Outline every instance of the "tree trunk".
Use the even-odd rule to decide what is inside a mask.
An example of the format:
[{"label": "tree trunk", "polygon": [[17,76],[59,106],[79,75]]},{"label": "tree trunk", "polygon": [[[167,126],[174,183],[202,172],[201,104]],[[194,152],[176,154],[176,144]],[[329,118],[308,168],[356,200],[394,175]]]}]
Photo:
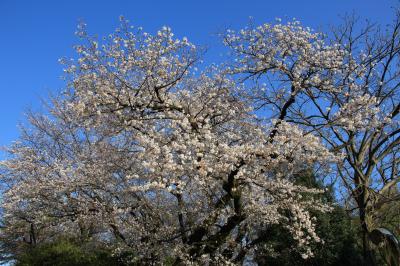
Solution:
[{"label": "tree trunk", "polygon": [[362,237],[363,253],[363,257],[364,265],[367,266],[375,266],[376,264],[374,254],[369,237],[369,231],[367,223],[365,205],[363,205],[360,209],[360,222],[362,230]]}]

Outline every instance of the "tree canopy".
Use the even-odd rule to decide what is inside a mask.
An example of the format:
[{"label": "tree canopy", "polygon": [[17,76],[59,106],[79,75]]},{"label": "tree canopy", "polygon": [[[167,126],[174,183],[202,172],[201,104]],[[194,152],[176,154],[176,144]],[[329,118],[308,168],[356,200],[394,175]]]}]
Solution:
[{"label": "tree canopy", "polygon": [[[350,209],[350,217],[357,217],[362,235],[364,263],[376,264],[370,233],[382,224],[382,210],[397,200],[400,137],[399,120],[400,109],[398,56],[400,51],[399,16],[384,33],[376,25],[368,25],[360,31],[354,30],[355,20],[348,20],[329,35],[316,32],[295,21],[249,26],[239,31],[229,30],[223,35],[224,44],[230,49],[230,55],[222,65],[201,65],[202,50],[184,38],[176,38],[169,27],[164,27],[153,35],[132,26],[122,17],[121,26],[112,34],[100,40],[88,34],[84,24],[80,24],[77,33],[83,42],[76,46],[77,58],[60,60],[65,66],[67,87],[51,99],[46,113],[28,113],[29,124],[23,128],[20,139],[8,148],[9,158],[1,163],[1,179],[5,188],[2,205],[4,254],[19,254],[24,251],[22,243],[34,246],[49,242],[65,235],[78,239],[100,243],[116,252],[132,252],[131,263],[153,264],[162,263],[168,258],[171,264],[195,264],[240,265],[247,261],[270,263],[283,254],[304,262],[318,261],[321,247],[327,246],[344,255],[346,251],[339,245],[348,245],[347,250],[356,249],[352,222],[332,200],[327,200],[325,185],[303,182],[305,176],[312,176],[312,181],[336,176],[338,191],[345,193],[345,206]],[[324,242],[335,238],[327,234],[348,229],[340,243]],[[333,254],[331,265],[340,263]]]}]

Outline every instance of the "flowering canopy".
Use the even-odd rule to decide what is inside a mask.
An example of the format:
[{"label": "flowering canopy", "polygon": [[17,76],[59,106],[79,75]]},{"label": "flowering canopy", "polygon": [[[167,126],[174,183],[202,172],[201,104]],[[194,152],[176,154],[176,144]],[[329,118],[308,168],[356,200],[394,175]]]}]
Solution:
[{"label": "flowering canopy", "polygon": [[[237,59],[228,69],[213,66],[196,75],[193,69],[199,58],[199,51],[186,38],[176,39],[169,27],[164,27],[153,36],[137,28],[133,33],[127,21],[122,19],[121,28],[101,42],[87,35],[82,24],[77,33],[86,43],[76,47],[79,60],[62,60],[67,66],[68,88],[60,97],[54,98],[48,115],[30,114],[30,127],[24,129],[20,140],[9,148],[10,159],[2,162],[2,177],[9,187],[4,194],[4,214],[9,230],[21,235],[30,232],[30,242],[44,241],[51,235],[37,232],[80,234],[86,230],[92,237],[121,249],[132,249],[141,261],[160,261],[170,255],[185,263],[204,263],[209,260],[235,264],[255,255],[263,233],[273,224],[281,224],[290,233],[297,244],[294,248],[305,258],[312,256],[311,243],[321,241],[315,232],[315,223],[310,210],[328,211],[329,207],[314,198],[321,191],[296,184],[296,177],[314,169],[323,169],[340,159],[327,148],[316,134],[285,120],[298,95],[335,95],[346,88],[337,85],[339,75],[355,65],[345,50],[336,45],[326,45],[321,36],[295,22],[274,25],[266,24],[256,28],[227,33],[225,43],[231,47]],[[340,107],[322,114],[332,117],[332,126],[342,126],[348,130],[369,125],[373,128],[380,121],[375,97],[354,92],[355,96]],[[231,74],[256,76],[267,75],[274,80],[269,88],[255,86],[248,89]],[[279,110],[275,120],[260,120],[257,109],[261,104],[274,104]],[[367,110],[354,117],[353,111]]]}]

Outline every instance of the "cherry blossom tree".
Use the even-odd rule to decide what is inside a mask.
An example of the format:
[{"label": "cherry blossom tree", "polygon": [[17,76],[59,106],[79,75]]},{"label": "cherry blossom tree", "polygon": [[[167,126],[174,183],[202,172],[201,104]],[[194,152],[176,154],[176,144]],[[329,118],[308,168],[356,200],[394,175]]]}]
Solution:
[{"label": "cherry blossom tree", "polygon": [[[66,234],[92,238],[110,245],[117,251],[131,250],[135,256],[131,259],[146,263],[162,263],[165,258],[173,258],[175,264],[219,264],[235,265],[255,257],[271,226],[278,224],[288,232],[296,243],[293,247],[306,259],[313,256],[312,243],[323,243],[315,232],[315,220],[310,211],[328,212],[331,208],[319,201],[317,195],[324,191],[296,184],[296,178],[309,170],[321,175],[338,173],[358,204],[362,228],[368,233],[367,219],[371,206],[377,207],[383,198],[372,199],[377,177],[382,178],[377,188],[384,191],[397,184],[398,101],[395,71],[384,70],[383,62],[391,63],[389,48],[378,53],[375,46],[362,53],[344,41],[347,31],[330,42],[322,35],[302,26],[297,22],[266,24],[226,34],[224,41],[232,49],[235,60],[231,67],[221,66],[199,67],[202,51],[185,38],[175,38],[170,28],[164,27],[153,35],[133,27],[122,17],[120,28],[101,41],[87,34],[84,23],[79,26],[77,34],[83,43],[75,47],[78,55],[75,60],[62,59],[67,75],[67,88],[60,95],[53,97],[46,114],[28,114],[30,124],[23,128],[20,140],[8,148],[9,158],[1,163],[1,178],[6,187],[3,197],[5,228],[2,232],[14,243],[23,241],[33,245],[57,235]],[[391,161],[391,176],[384,170]],[[393,48],[392,57],[396,57],[398,48]],[[383,39],[376,45],[389,43]],[[378,82],[379,73],[384,76]]]},{"label": "cherry blossom tree", "polygon": [[199,74],[194,74],[192,69],[198,60],[199,52],[187,39],[175,39],[170,29],[165,26],[154,36],[137,29],[133,34],[126,20],[122,20],[121,27],[100,45],[97,40],[88,36],[82,24],[77,34],[87,42],[76,47],[79,57],[77,61],[67,62],[68,88],[63,95],[53,100],[48,115],[30,115],[30,125],[23,132],[21,139],[9,148],[10,158],[3,162],[3,180],[9,187],[4,194],[4,216],[12,232],[29,232],[29,241],[34,244],[42,239],[39,233],[44,229],[55,234],[65,232],[78,234],[91,229],[90,235],[99,239],[115,239],[119,249],[132,249],[141,261],[160,261],[171,254],[183,263],[213,261],[224,263],[240,262],[255,252],[258,233],[270,225],[279,223],[285,226],[297,242],[296,249],[306,258],[313,255],[308,244],[320,241],[314,230],[314,222],[309,213],[310,208],[325,211],[329,208],[310,197],[303,201],[304,194],[317,194],[322,191],[293,184],[295,174],[318,165],[323,166],[337,159],[311,134],[305,135],[301,129],[288,123],[273,124],[266,122],[260,123],[253,114],[251,104],[239,97],[241,88],[218,68],[212,67]]}]

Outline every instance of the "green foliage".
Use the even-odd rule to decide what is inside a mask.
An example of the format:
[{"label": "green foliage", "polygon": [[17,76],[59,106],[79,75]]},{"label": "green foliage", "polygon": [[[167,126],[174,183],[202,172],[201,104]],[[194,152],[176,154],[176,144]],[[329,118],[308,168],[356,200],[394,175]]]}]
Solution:
[{"label": "green foliage", "polygon": [[123,265],[118,258],[113,257],[109,251],[105,249],[94,249],[92,250],[68,240],[61,240],[56,242],[43,244],[30,248],[23,254],[17,258],[16,266],[89,266],[102,266]]},{"label": "green foliage", "polygon": [[[298,253],[293,251],[293,247],[296,243],[291,238],[284,228],[277,226],[270,228],[266,234],[264,245],[265,250],[264,255],[256,258],[259,265],[348,265],[362,265],[362,251],[359,242],[359,237],[356,226],[343,208],[335,204],[333,191],[328,189],[325,193],[321,195],[323,201],[334,205],[335,206],[331,212],[327,213],[312,213],[317,219],[317,233],[324,242],[315,244],[313,248],[315,257],[306,260],[302,259]],[[309,187],[322,188],[325,187],[315,179],[316,178],[308,173],[304,174],[296,178],[298,184],[305,185]],[[271,250],[280,251],[275,254]]]},{"label": "green foliage", "polygon": [[[341,207],[335,207],[331,213],[317,215],[318,222],[317,229],[318,234],[324,242],[314,245],[314,257],[306,260],[302,259],[299,254],[293,251],[294,241],[290,238],[288,233],[282,228],[277,226],[269,230],[264,245],[265,251],[264,256],[256,258],[257,262],[261,265],[340,265],[362,265],[362,253],[357,240],[357,233],[356,228]],[[271,250],[279,251],[275,257]]]},{"label": "green foliage", "polygon": [[332,213],[316,215],[318,220],[317,232],[324,241],[324,243],[315,247],[315,258],[311,259],[314,265],[362,265],[362,253],[361,248],[359,245],[357,227],[353,224],[351,219],[346,214],[344,209],[340,207],[335,207]]}]

